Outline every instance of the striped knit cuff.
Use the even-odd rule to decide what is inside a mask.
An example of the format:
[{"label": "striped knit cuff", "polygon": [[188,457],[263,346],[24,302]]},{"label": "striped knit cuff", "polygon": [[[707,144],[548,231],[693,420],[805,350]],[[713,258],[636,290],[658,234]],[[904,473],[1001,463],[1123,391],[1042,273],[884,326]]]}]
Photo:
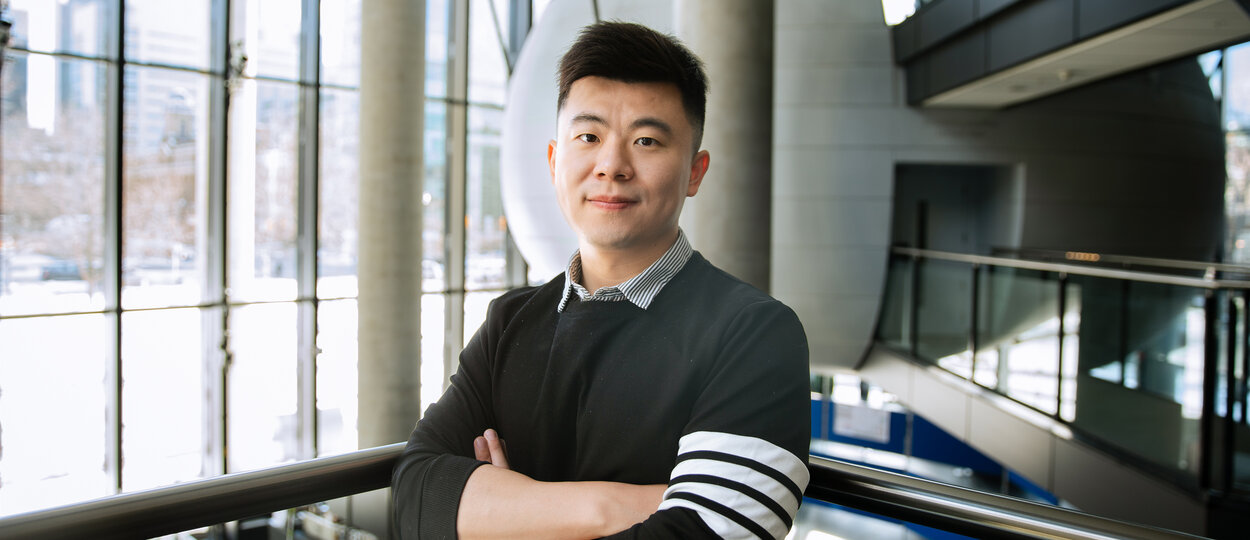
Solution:
[{"label": "striped knit cuff", "polygon": [[706,525],[723,538],[783,538],[792,525],[809,478],[806,465],[799,457],[763,439],[718,432],[695,432],[682,437],[679,443],[679,455],[660,509],[683,507],[696,511]]}]

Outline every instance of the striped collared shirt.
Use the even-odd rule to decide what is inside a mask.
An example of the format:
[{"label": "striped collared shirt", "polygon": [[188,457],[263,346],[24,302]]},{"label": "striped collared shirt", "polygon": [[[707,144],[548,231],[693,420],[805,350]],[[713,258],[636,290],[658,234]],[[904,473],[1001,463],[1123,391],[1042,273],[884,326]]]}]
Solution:
[{"label": "striped collared shirt", "polygon": [[570,260],[565,274],[564,293],[557,308],[557,312],[563,312],[571,296],[570,289],[583,301],[615,301],[626,300],[645,310],[663,288],[681,269],[694,252],[683,232],[679,229],[678,238],[668,251],[645,270],[627,281],[614,286],[601,287],[592,294],[581,284],[582,274],[580,251],[574,253]]}]

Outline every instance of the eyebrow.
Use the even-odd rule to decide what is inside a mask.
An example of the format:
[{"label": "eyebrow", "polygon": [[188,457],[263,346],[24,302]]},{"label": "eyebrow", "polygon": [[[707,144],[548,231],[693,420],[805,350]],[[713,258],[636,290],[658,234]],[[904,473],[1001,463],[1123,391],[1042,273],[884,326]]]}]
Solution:
[{"label": "eyebrow", "polygon": [[[670,124],[660,119],[653,117],[643,117],[633,121],[629,127],[632,130],[644,127],[651,127],[660,130],[666,135],[673,135],[673,129]],[[570,125],[585,122],[598,124],[607,126],[607,122],[601,117],[592,113],[579,113],[570,120]]]}]

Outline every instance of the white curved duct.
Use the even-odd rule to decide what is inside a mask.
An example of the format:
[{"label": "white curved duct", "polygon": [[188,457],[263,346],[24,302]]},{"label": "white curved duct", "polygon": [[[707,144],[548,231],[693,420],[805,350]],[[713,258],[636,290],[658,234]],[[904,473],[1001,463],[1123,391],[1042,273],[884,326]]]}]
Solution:
[{"label": "white curved duct", "polygon": [[[543,282],[563,271],[569,257],[577,247],[577,239],[565,221],[557,205],[546,158],[546,145],[556,134],[557,62],[583,27],[595,21],[593,0],[553,0],[529,34],[511,76],[504,113],[501,155],[501,186],[504,210],[514,241],[529,265],[529,280]],[[661,0],[630,1],[597,0],[600,19],[637,22],[666,33],[672,33],[673,9],[669,2]]]}]

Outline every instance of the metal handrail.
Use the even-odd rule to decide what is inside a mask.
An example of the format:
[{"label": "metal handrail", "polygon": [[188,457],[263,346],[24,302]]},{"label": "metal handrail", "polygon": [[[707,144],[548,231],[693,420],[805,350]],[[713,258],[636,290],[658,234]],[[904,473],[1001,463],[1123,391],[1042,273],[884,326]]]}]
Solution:
[{"label": "metal handrail", "polygon": [[62,538],[123,539],[149,538],[270,513],[374,490],[388,486],[394,464],[403,448],[404,442],[250,472],[237,473],[139,492],[124,494],[0,519],[0,539]]},{"label": "metal handrail", "polygon": [[813,456],[808,459],[811,481],[805,495],[812,498],[977,538],[1043,539],[1128,539],[1150,540],[1202,538],[1184,533],[1114,520],[1077,511],[969,489],[824,458]]},{"label": "metal handrail", "polygon": [[1250,290],[1250,281],[1196,278],[1157,273],[1082,266],[1072,264],[1056,263],[957,253],[902,247],[892,247],[890,253],[920,258],[1051,272],[1111,279],[1210,289]]},{"label": "metal handrail", "polygon": [[[135,493],[122,495],[0,519],[0,538],[76,538],[113,539],[148,538],[292,508],[381,488],[389,484],[391,471],[404,445],[396,444],[252,472],[238,473]],[[1067,509],[1037,504],[814,456],[809,459],[810,482],[805,496],[892,518],[978,537],[1033,539],[1044,538],[1105,539],[1113,538],[1156,539],[1192,539],[1197,537],[1161,529],[1117,521]]]},{"label": "metal handrail", "polygon": [[1204,272],[1214,271],[1244,274],[1250,273],[1250,265],[1243,264],[1149,257],[1091,252],[1086,252],[1025,248],[1012,249],[1006,248],[994,248],[996,252],[1013,254],[1035,260],[1050,258],[1074,260],[1080,263],[1116,264],[1123,265],[1174,269],[1179,270],[1194,270]]}]

